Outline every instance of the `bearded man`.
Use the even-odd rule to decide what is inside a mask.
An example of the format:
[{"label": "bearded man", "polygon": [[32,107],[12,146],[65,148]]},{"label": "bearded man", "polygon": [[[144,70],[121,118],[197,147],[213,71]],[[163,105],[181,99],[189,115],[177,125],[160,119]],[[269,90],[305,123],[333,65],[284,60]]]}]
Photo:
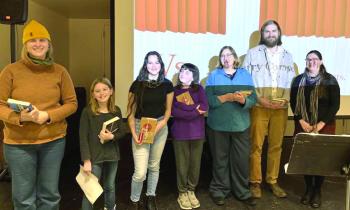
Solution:
[{"label": "bearded man", "polygon": [[279,24],[273,20],[268,20],[262,26],[260,32],[260,41],[259,45],[253,48],[248,51],[242,66],[249,71],[252,76],[258,98],[258,103],[251,109],[251,141],[250,164],[250,189],[253,197],[258,198],[262,197],[261,186],[262,179],[261,164],[261,157],[263,144],[266,136],[268,141],[267,164],[266,176],[265,180],[272,192],[276,197],[283,198],[287,196],[286,192],[280,187],[277,181],[279,173],[281,152],[282,152],[282,142],[284,135],[288,114],[288,107],[291,82],[295,75],[292,55],[282,47],[281,35],[282,33]]}]

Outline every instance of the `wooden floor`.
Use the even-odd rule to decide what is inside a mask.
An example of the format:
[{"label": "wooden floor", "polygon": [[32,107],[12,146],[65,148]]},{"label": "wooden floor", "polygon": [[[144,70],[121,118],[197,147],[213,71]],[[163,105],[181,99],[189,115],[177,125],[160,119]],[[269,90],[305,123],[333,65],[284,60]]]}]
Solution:
[{"label": "wooden floor", "polygon": [[[302,205],[299,201],[304,189],[304,185],[302,176],[295,176],[285,175],[282,171],[280,177],[280,185],[288,192],[288,197],[284,199],[279,199],[274,197],[263,184],[263,197],[257,201],[257,206],[253,208],[249,207],[238,201],[232,196],[227,199],[224,206],[216,206],[211,200],[208,193],[208,186],[211,178],[210,157],[207,146],[205,148],[202,160],[202,167],[200,181],[197,191],[197,195],[201,203],[200,209],[207,210],[243,210],[247,209],[266,210],[303,210],[312,209],[311,207]],[[177,197],[176,185],[175,166],[172,147],[172,143],[167,143],[162,157],[160,177],[157,193],[158,206],[160,210],[176,210],[180,209],[176,201]],[[71,152],[65,156],[61,169],[60,186],[60,190],[62,197],[60,208],[62,210],[79,210],[81,206],[82,193],[75,181],[75,176],[78,172],[79,158],[78,152]],[[121,144],[122,158],[119,164],[118,172],[117,193],[117,204],[118,210],[126,210],[130,194],[130,180],[133,168],[132,158],[130,153],[131,149],[127,139]],[[320,210],[341,210],[345,209],[345,193],[346,188],[345,179],[339,178],[327,178],[323,188],[323,202]],[[0,184],[0,210],[12,210],[11,193],[11,183],[3,180]],[[290,151],[292,139],[286,139],[283,145],[282,164],[287,162]],[[94,209],[103,209],[102,199],[98,199]]]}]

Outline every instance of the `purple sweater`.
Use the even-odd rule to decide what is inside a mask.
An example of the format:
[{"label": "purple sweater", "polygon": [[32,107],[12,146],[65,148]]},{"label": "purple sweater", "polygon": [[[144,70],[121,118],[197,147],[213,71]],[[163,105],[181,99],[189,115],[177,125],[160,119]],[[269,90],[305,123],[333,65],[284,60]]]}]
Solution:
[{"label": "purple sweater", "polygon": [[[203,87],[199,85],[198,91],[194,91],[192,88],[186,89],[182,89],[174,88],[174,98],[172,108],[173,123],[171,129],[172,137],[176,140],[193,140],[204,139],[205,135],[205,122],[204,115],[199,113],[196,108],[199,104],[201,110],[206,111],[208,110],[208,104],[206,96]],[[187,105],[176,100],[176,96],[180,95],[188,90],[194,102],[194,105]]]}]

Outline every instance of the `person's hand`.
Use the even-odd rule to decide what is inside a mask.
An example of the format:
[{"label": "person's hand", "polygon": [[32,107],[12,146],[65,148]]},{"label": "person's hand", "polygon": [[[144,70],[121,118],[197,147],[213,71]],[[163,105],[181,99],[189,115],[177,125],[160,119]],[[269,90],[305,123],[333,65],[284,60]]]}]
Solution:
[{"label": "person's hand", "polygon": [[136,134],[132,133],[132,138],[136,143],[138,139],[138,135],[135,133]]},{"label": "person's hand", "polygon": [[226,94],[218,96],[217,96],[220,102],[223,103],[228,102],[232,102],[233,100],[233,93],[226,93]]},{"label": "person's hand", "polygon": [[258,103],[265,108],[272,108],[272,104],[270,100],[266,98],[262,97],[261,97],[259,98],[258,99]]},{"label": "person's hand", "polygon": [[33,106],[33,110],[31,111],[30,111],[27,109],[22,110],[20,113],[20,121],[23,122],[35,122],[38,117],[39,113],[38,109],[35,109],[37,108]]},{"label": "person's hand", "polygon": [[101,130],[98,136],[101,141],[103,142],[111,140],[115,137],[114,136],[108,129],[104,129],[106,130]]},{"label": "person's hand", "polygon": [[165,120],[161,120],[159,121],[158,121],[156,126],[155,133],[159,133],[157,132],[162,129],[167,123]]},{"label": "person's hand", "polygon": [[130,131],[132,138],[131,140],[135,142],[136,144],[138,140],[138,135],[137,135],[135,126],[132,127],[134,128],[130,128]]},{"label": "person's hand", "polygon": [[233,92],[233,101],[236,101],[241,104],[245,104],[245,100],[246,100],[244,95],[243,94],[239,92],[235,92],[234,94]]},{"label": "person's hand", "polygon": [[315,126],[313,126],[312,132],[317,133],[321,130],[322,130],[325,125],[326,124],[322,121],[318,122]]},{"label": "person's hand", "polygon": [[83,169],[83,171],[87,173],[91,173],[92,169],[92,165],[90,160],[84,160]]},{"label": "person's hand", "polygon": [[313,131],[313,125],[312,127],[309,123],[302,119],[301,120],[300,118],[299,123],[301,126],[303,130],[304,131],[308,133]]},{"label": "person's hand", "polygon": [[196,110],[200,113],[198,114],[202,114],[201,115],[206,113],[207,112],[200,109],[200,105],[199,104],[196,108]]},{"label": "person's hand", "polygon": [[184,97],[184,99],[183,103],[187,105],[190,105],[190,102],[188,98]]},{"label": "person's hand", "polygon": [[29,112],[28,113],[28,109],[22,110],[20,114],[20,118],[21,122],[28,121],[30,121],[41,125],[49,120],[49,116],[47,112],[45,111],[40,111],[37,107],[33,106],[33,110]]},{"label": "person's hand", "polygon": [[42,124],[48,122],[49,118],[49,116],[47,112],[45,111],[38,111],[38,115],[35,120],[36,123],[38,124]]}]

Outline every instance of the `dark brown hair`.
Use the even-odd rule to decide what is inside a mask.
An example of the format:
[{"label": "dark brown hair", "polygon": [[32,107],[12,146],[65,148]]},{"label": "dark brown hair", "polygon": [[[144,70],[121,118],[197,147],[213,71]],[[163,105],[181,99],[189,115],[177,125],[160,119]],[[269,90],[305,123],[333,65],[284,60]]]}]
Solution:
[{"label": "dark brown hair", "polygon": [[272,25],[272,24],[276,25],[279,32],[279,35],[277,40],[277,44],[278,46],[282,45],[282,41],[281,39],[282,33],[281,28],[277,21],[273,20],[267,20],[262,26],[260,30],[260,40],[259,44],[261,44],[266,45],[266,41],[263,36],[263,33],[265,29],[268,25]]}]

